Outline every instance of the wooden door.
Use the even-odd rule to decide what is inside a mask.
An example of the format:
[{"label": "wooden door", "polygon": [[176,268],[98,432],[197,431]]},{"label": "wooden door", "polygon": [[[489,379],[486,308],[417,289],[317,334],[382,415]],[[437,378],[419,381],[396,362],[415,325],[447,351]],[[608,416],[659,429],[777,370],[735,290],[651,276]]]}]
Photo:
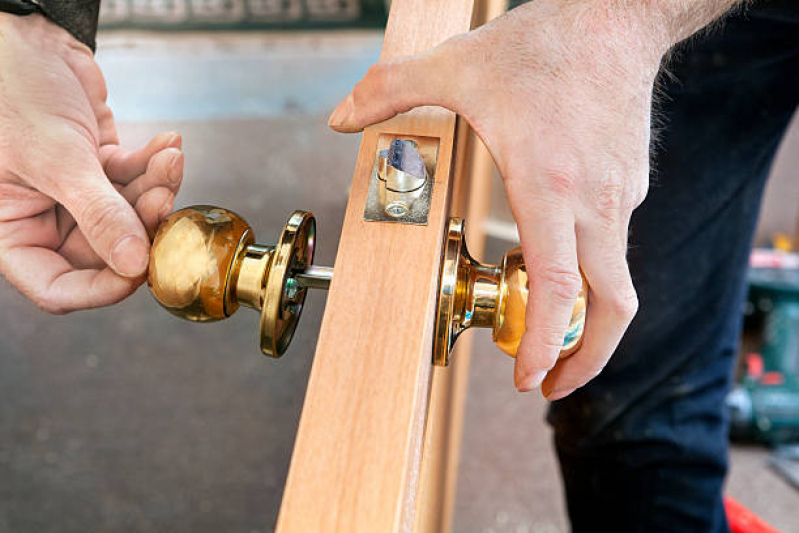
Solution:
[{"label": "wooden door", "polygon": [[[277,525],[279,533],[347,532],[448,531],[454,499],[463,399],[468,369],[468,351],[463,339],[453,366],[434,370],[432,364],[433,331],[444,233],[449,217],[454,213],[470,216],[470,249],[482,250],[481,217],[485,217],[491,169],[491,158],[453,113],[442,108],[422,107],[370,128],[363,133],[335,265],[335,275],[328,298]],[[381,134],[433,137],[440,141],[427,225],[366,222],[363,216],[378,140]],[[381,56],[382,60],[428,50],[451,36],[470,30],[475,16],[474,0],[393,0]],[[480,188],[479,194],[470,194],[471,187]]]}]

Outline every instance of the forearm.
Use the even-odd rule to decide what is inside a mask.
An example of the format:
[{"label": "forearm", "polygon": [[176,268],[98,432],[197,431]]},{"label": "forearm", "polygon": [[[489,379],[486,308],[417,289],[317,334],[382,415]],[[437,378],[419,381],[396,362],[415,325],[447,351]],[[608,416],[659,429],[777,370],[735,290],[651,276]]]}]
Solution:
[{"label": "forearm", "polygon": [[582,57],[585,66],[594,64],[602,68],[615,63],[617,68],[623,68],[616,75],[634,77],[643,73],[645,80],[653,79],[659,68],[662,59],[674,45],[688,38],[714,22],[736,6],[744,4],[747,0],[563,0],[549,3],[554,10],[561,10],[560,20],[571,21],[571,28],[565,31],[573,46],[581,49],[589,57]]},{"label": "forearm", "polygon": [[673,45],[691,36],[721,17],[735,6],[743,4],[743,0],[649,0],[650,9],[654,9],[660,17],[668,39]]}]

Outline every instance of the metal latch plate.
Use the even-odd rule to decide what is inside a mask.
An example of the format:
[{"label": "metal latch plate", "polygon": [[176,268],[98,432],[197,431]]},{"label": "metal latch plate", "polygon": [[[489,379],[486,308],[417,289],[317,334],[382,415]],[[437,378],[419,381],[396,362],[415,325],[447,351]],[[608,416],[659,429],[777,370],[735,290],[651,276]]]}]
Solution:
[{"label": "metal latch plate", "polygon": [[[409,135],[381,134],[378,138],[377,146],[364,213],[364,220],[419,225],[427,225],[431,199],[435,177],[440,140],[439,138]],[[384,157],[395,140],[409,141],[421,158],[426,171],[426,180],[417,193],[398,194],[389,188],[387,200],[385,173],[386,166]],[[407,197],[407,211],[392,212],[392,204],[396,201],[397,197],[402,198]],[[381,180],[381,168],[384,173]]]}]

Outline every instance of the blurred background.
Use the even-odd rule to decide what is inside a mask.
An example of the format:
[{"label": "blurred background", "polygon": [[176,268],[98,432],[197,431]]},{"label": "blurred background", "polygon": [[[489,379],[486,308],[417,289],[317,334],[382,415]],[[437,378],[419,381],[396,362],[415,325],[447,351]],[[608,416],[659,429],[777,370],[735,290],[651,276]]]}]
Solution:
[{"label": "blurred background", "polygon": [[[40,312],[4,281],[0,282],[0,532],[148,531],[253,533],[271,531],[277,515],[325,299],[321,291],[312,291],[292,349],[279,361],[265,359],[257,350],[257,314],[245,310],[224,322],[199,327],[173,317],[158,307],[145,288],[115,307],[55,317]],[[183,134],[187,173],[176,206],[210,202],[237,211],[251,223],[260,242],[272,242],[293,209],[313,210],[318,220],[318,262],[332,265],[360,138],[335,134],[326,127],[327,115],[379,56],[387,2],[379,0],[103,0],[97,58],[105,73],[123,145],[138,146],[163,129]],[[512,361],[497,350],[484,330],[476,331],[454,526],[456,532],[556,533],[568,530],[550,432],[543,420],[546,404],[538,394],[519,395],[512,386]],[[736,444],[727,492],[782,531],[799,531],[799,491],[768,465],[771,449],[761,444]],[[783,145],[767,192],[757,245],[769,247],[774,240],[789,249],[796,240],[799,209],[799,129],[796,121]],[[496,258],[514,243],[515,231],[498,177],[493,195],[487,258]],[[763,315],[769,310],[762,297],[751,305]],[[761,343],[756,330],[749,341],[755,351]]]}]

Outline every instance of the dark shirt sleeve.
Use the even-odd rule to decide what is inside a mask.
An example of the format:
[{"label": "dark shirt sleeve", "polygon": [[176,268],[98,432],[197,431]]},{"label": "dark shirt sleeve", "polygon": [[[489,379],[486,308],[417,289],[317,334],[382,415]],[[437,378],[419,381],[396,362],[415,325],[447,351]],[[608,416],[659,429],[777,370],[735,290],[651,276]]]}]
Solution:
[{"label": "dark shirt sleeve", "polygon": [[77,39],[87,45],[94,51],[96,47],[95,39],[97,31],[100,0],[39,0],[37,3],[42,12],[49,18],[68,31]]},{"label": "dark shirt sleeve", "polygon": [[27,15],[39,11],[65,29],[77,39],[88,46],[94,51],[99,12],[100,0],[0,0],[0,11],[21,15]]}]

